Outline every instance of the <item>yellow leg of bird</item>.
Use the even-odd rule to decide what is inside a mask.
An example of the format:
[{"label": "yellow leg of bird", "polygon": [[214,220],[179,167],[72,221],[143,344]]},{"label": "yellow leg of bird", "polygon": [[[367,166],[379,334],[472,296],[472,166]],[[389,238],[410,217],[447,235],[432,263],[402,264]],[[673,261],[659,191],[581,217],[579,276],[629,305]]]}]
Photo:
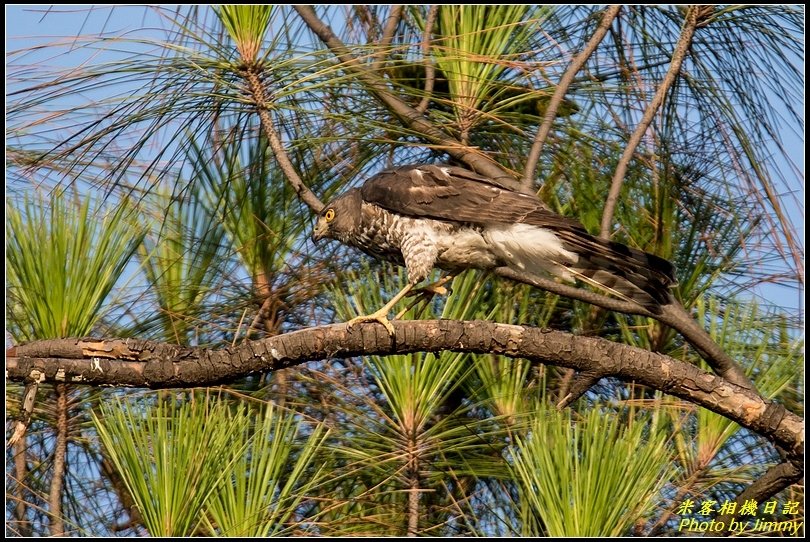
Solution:
[{"label": "yellow leg of bird", "polygon": [[385,326],[391,336],[395,336],[395,331],[388,316],[388,312],[403,298],[412,290],[415,285],[410,282],[384,306],[374,313],[367,315],[359,316],[346,323],[349,328],[358,323],[367,322],[378,322]]},{"label": "yellow leg of bird", "polygon": [[455,274],[448,274],[433,283],[426,285],[415,290],[409,295],[420,295],[431,294],[431,297],[436,295],[445,296],[450,292],[444,285],[455,278]]},{"label": "yellow leg of bird", "polygon": [[412,291],[407,295],[414,295],[418,297],[404,309],[397,314],[393,319],[400,319],[418,303],[423,300],[431,300],[435,295],[445,296],[449,294],[449,290],[443,285],[454,279],[456,275],[448,274],[435,282]]}]

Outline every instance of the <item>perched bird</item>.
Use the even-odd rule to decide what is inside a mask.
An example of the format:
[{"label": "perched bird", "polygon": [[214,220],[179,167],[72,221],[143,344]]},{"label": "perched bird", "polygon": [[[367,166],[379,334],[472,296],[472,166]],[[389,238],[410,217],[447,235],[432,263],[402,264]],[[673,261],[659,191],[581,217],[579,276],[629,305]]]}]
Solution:
[{"label": "perched bird", "polygon": [[373,314],[356,318],[350,322],[379,321],[393,334],[393,327],[387,317],[389,310],[436,267],[452,272],[473,268],[485,270],[503,266],[531,275],[550,275],[571,282],[577,279],[629,301],[633,301],[656,313],[671,300],[670,288],[677,283],[673,265],[661,257],[590,235],[579,222],[548,210],[536,196],[515,192],[467,169],[441,165],[407,165],[383,171],[370,178],[359,188],[351,189],[327,204],[319,216],[312,239],[332,238],[360,249],[368,254],[406,266],[409,282],[389,303]]}]

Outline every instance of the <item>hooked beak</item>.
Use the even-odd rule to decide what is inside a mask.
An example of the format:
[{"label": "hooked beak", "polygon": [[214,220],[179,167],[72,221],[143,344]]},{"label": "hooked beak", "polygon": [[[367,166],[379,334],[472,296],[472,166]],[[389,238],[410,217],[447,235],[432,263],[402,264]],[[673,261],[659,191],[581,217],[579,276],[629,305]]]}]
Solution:
[{"label": "hooked beak", "polygon": [[317,243],[321,239],[327,236],[327,229],[328,227],[325,221],[321,219],[319,219],[315,227],[311,236],[312,242]]}]

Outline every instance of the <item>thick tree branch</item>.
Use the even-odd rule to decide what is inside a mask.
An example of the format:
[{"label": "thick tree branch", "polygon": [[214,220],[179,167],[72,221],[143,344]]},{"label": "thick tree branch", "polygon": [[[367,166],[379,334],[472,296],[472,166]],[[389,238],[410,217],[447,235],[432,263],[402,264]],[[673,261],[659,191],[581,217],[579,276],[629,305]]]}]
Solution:
[{"label": "thick tree branch", "polygon": [[687,11],[686,17],[681,35],[672,56],[670,67],[652,100],[648,105],[642,118],[631,137],[620,159],[613,177],[601,221],[600,236],[606,239],[610,238],[611,223],[625,175],[626,171],[638,145],[651,123],[654,116],[663,102],[664,98],[678,75],[684,58],[691,45],[694,34],[698,24],[701,11],[699,6],[690,6]]},{"label": "thick tree branch", "polygon": [[[803,478],[803,464],[792,461],[787,461],[771,467],[768,471],[739,494],[735,499],[737,510],[748,500],[759,502],[764,502]],[[734,515],[724,515],[717,518],[716,522],[729,526]]]},{"label": "thick tree branch", "polygon": [[558,109],[562,103],[567,92],[576,75],[582,68],[601,42],[616,17],[621,9],[621,5],[613,5],[606,9],[598,27],[584,48],[572,61],[560,80],[553,95],[549,101],[542,123],[538,130],[531,149],[528,155],[523,175],[522,184],[524,190],[529,191],[533,189],[533,183],[538,162],[545,141],[550,131]]},{"label": "thick tree branch", "polygon": [[160,388],[222,385],[250,374],[277,370],[313,360],[399,353],[450,351],[498,354],[586,371],[590,370],[625,380],[632,380],[692,402],[724,416],[762,435],[784,449],[792,459],[803,457],[803,420],[777,403],[766,400],[754,392],[667,356],[597,338],[576,336],[561,332],[481,321],[426,320],[422,321],[394,321],[395,336],[391,337],[383,326],[374,323],[354,325],[350,330],[345,324],[309,328],[221,350],[185,347],[133,339],[68,339],[44,341],[19,346],[9,351],[7,359],[7,379],[23,382],[32,371],[39,370],[49,382],[67,382],[101,385]]},{"label": "thick tree branch", "polygon": [[450,136],[431,122],[417,110],[395,96],[390,90],[386,81],[355,56],[335,34],[330,27],[318,18],[312,6],[297,5],[293,7],[307,25],[332,52],[341,63],[341,67],[357,76],[366,86],[369,92],[375,96],[409,128],[419,133],[433,143],[441,146],[445,152],[481,174],[489,177],[516,191],[521,191],[521,185],[514,176],[509,173],[500,165],[493,161],[484,153],[472,147],[463,144]]}]

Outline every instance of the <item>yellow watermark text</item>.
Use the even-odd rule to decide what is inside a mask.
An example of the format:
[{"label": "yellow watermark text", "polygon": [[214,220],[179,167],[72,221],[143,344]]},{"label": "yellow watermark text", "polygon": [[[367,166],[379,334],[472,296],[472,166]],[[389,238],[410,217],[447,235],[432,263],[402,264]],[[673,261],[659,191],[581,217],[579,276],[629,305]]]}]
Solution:
[{"label": "yellow watermark text", "polygon": [[760,519],[750,520],[743,520],[731,519],[727,526],[726,522],[714,520],[702,521],[692,518],[690,519],[682,519],[678,525],[678,531],[705,533],[720,533],[728,531],[734,534],[753,533],[771,533],[788,534],[796,537],[803,526],[803,521],[768,521]]}]

